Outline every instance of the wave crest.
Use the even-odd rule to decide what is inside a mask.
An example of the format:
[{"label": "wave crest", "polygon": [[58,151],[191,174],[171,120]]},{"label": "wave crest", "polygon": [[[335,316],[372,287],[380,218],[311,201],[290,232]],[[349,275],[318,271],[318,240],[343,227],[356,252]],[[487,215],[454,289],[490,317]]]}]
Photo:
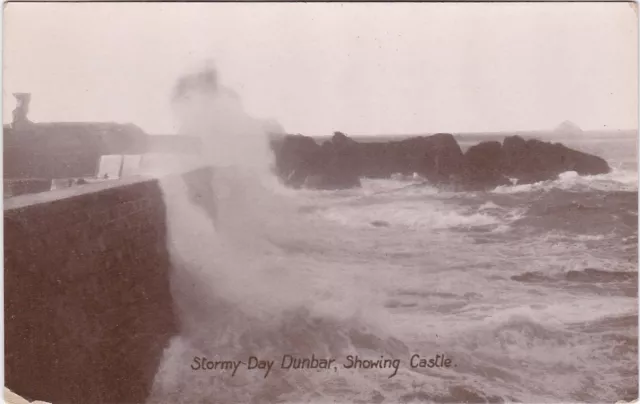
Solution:
[{"label": "wave crest", "polygon": [[581,176],[574,171],[570,171],[562,173],[554,180],[543,181],[530,184],[513,185],[497,187],[491,192],[501,194],[511,194],[544,191],[549,191],[553,189],[570,190],[627,191],[638,191],[638,173],[633,171],[614,168],[610,173],[605,174]]}]

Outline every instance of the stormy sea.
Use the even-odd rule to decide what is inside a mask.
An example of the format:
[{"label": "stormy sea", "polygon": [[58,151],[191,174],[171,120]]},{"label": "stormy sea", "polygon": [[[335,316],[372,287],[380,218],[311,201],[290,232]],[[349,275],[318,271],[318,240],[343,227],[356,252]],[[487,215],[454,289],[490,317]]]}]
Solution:
[{"label": "stormy sea", "polygon": [[[556,180],[525,185],[503,186],[487,192],[451,192],[433,187],[417,176],[384,180],[363,180],[362,189],[333,191],[289,190],[267,175],[261,178],[229,168],[214,170],[217,215],[214,225],[201,210],[185,208],[177,199],[167,207],[177,265],[173,290],[183,329],[166,350],[149,403],[255,403],[554,402],[612,402],[637,398],[638,374],[638,210],[636,138],[634,133],[615,137],[591,135],[558,140],[570,147],[604,157],[613,169],[608,175],[582,176],[566,171]],[[311,368],[294,369],[291,358],[336,359],[329,369]],[[440,355],[440,366],[419,366]],[[459,141],[464,149],[477,141],[470,138]],[[274,361],[267,375],[267,361]],[[235,370],[231,362],[241,362]]]},{"label": "stormy sea", "polygon": [[[637,140],[635,132],[584,133],[580,136],[553,136],[553,141],[605,158],[613,170],[605,175],[582,176],[566,171],[558,179],[524,185],[501,186],[488,191],[465,192],[436,187],[417,175],[362,180],[362,187],[335,191],[286,188],[273,173],[274,156],[259,123],[245,112],[236,94],[217,84],[213,73],[205,72],[179,81],[172,101],[183,133],[201,138],[200,160],[194,163],[160,157],[147,174],[157,174],[166,205],[167,246],[172,262],[172,298],[181,329],[164,350],[147,403],[306,403],[611,402],[635,399],[638,393],[638,199]],[[463,150],[485,138],[470,135],[457,137]],[[190,177],[153,172],[160,169],[175,172],[177,166]]]}]

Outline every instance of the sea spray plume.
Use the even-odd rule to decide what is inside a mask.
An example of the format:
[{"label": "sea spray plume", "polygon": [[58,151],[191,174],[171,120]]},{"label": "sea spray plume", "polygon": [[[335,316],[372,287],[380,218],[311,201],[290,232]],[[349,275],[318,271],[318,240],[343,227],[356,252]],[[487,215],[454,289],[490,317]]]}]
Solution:
[{"label": "sea spray plume", "polygon": [[233,167],[253,170],[255,175],[267,174],[274,159],[268,144],[268,138],[263,129],[260,121],[249,116],[245,111],[238,95],[233,91],[220,85],[217,72],[211,66],[205,66],[202,70],[181,77],[175,86],[172,97],[172,105],[178,120],[180,134],[198,137],[201,143],[201,156],[204,162],[219,167]]},{"label": "sea spray plume", "polygon": [[195,90],[203,92],[207,92],[214,94],[219,91],[217,73],[208,63],[204,69],[193,74],[189,74],[181,77],[175,85],[172,97],[172,101],[179,101],[185,97],[189,96],[191,92]]},{"label": "sea spray plume", "polygon": [[[296,277],[284,270],[276,270],[268,258],[274,256],[269,234],[274,225],[281,226],[286,219],[286,203],[270,188],[276,181],[270,169],[273,157],[260,121],[249,116],[244,110],[237,94],[220,85],[217,72],[209,66],[178,79],[171,98],[172,105],[179,123],[180,134],[199,138],[201,145],[196,166],[213,168],[196,170],[194,175],[193,163],[187,166],[189,174],[164,177],[161,182],[167,208],[168,247],[174,264],[173,295],[184,328],[200,327],[203,320],[221,304],[235,307],[258,316],[268,316],[291,304],[283,301],[302,301],[300,296],[294,297],[300,289],[295,287],[287,279]],[[213,210],[215,218],[211,220]]]},{"label": "sea spray plume", "polygon": [[[167,204],[167,221],[169,236],[169,250],[175,263],[177,278],[174,300],[187,302],[188,309],[185,318],[207,312],[206,303],[212,301],[229,303],[254,316],[268,318],[280,315],[284,310],[301,307],[313,308],[313,312],[348,317],[366,306],[366,299],[356,293],[343,294],[340,279],[328,273],[323,275],[324,279],[309,281],[304,262],[282,259],[285,249],[299,242],[299,236],[314,234],[313,224],[299,215],[297,201],[281,188],[271,169],[273,156],[263,124],[246,113],[238,95],[221,84],[217,72],[208,65],[201,69],[180,78],[175,86],[172,102],[180,127],[180,134],[198,137],[201,141],[200,164],[213,167],[210,181],[203,173],[200,186],[211,188],[215,206],[215,226],[211,225],[210,216],[189,190],[183,179],[163,188]],[[319,248],[327,242],[318,234],[314,242],[320,245],[308,248]],[[326,289],[318,291],[318,285],[326,285]],[[191,311],[191,304],[199,309]]]},{"label": "sea spray plume", "polygon": [[[270,170],[272,156],[261,124],[244,112],[238,95],[220,85],[217,74],[206,69],[179,79],[171,100],[180,124],[180,134],[198,137],[202,143],[197,165],[212,168],[210,178],[206,174],[167,176],[160,179],[166,205],[168,238],[167,245],[173,264],[171,284],[173,301],[181,326],[180,333],[166,350],[156,381],[154,400],[161,402],[194,402],[206,396],[217,402],[248,402],[250,398],[289,386],[296,373],[263,378],[252,372],[243,372],[234,378],[222,377],[214,373],[193,373],[185,362],[196,356],[215,358],[245,359],[252,354],[271,356],[291,351],[321,354],[338,353],[350,346],[351,334],[355,333],[367,341],[373,337],[354,328],[363,322],[350,320],[369,302],[352,287],[345,288],[341,275],[345,268],[330,265],[326,271],[314,272],[309,266],[309,254],[318,255],[332,241],[313,228],[313,222],[300,215],[290,193],[281,194],[272,188],[277,183]],[[202,189],[210,189],[213,201],[198,203],[192,191],[194,183]],[[196,377],[202,390],[184,387],[184,383],[193,383]],[[206,208],[215,205],[215,222],[211,221]],[[207,173],[206,168],[195,170],[191,167],[189,173]],[[247,384],[243,392],[234,387],[236,383]],[[309,241],[299,244],[303,234]],[[294,253],[301,248],[309,253]]]}]

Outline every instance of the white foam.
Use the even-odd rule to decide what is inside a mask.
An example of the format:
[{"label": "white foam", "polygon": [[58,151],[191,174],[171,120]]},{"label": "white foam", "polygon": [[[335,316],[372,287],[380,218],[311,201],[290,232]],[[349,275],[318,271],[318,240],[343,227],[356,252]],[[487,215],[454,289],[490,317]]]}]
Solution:
[{"label": "white foam", "polygon": [[381,194],[391,194],[399,192],[419,192],[426,195],[430,194],[434,194],[438,192],[438,190],[425,184],[423,180],[411,177],[405,178],[399,178],[396,176],[389,179],[377,179],[361,178],[362,190],[358,193],[370,196]]},{"label": "white foam", "polygon": [[438,201],[419,201],[415,202],[398,200],[386,203],[363,206],[336,206],[322,212],[325,218],[347,226],[367,226],[374,221],[383,221],[388,223],[392,226],[400,226],[412,229],[445,229],[450,228],[492,225],[502,223],[497,217],[482,212],[469,213],[457,211],[451,206]]},{"label": "white foam", "polygon": [[502,208],[496,204],[491,201],[487,201],[478,208],[478,211],[493,210],[501,210]]},{"label": "white foam", "polygon": [[633,191],[638,189],[638,173],[630,170],[623,170],[614,168],[610,173],[605,174],[581,176],[574,171],[565,172],[560,174],[556,180],[543,181],[530,184],[526,184],[507,186],[498,186],[491,192],[503,194],[510,194],[539,191],[547,191],[553,189],[569,190],[578,187],[583,187],[594,190],[609,191]]},{"label": "white foam", "polygon": [[[363,190],[327,191],[289,190],[267,175],[270,157],[262,155],[264,146],[241,148],[261,136],[242,138],[245,129],[255,128],[252,123],[232,122],[245,116],[238,106],[225,106],[223,101],[210,102],[206,98],[190,112],[194,98],[180,108],[186,119],[203,119],[187,126],[204,138],[203,162],[230,166],[229,170],[217,169],[211,185],[215,191],[217,218],[214,225],[203,208],[188,199],[186,185],[172,177],[161,182],[167,196],[169,247],[180,274],[205,293],[194,297],[191,289],[178,290],[177,300],[225,300],[224,310],[212,312],[205,305],[194,310],[195,326],[213,328],[218,334],[206,335],[205,345],[227,344],[229,359],[245,359],[248,348],[279,356],[283,346],[292,342],[289,330],[301,331],[302,344],[314,347],[310,316],[334,319],[337,326],[317,337],[325,345],[364,324],[375,344],[390,334],[408,343],[437,341],[448,352],[458,354],[459,371],[451,374],[455,382],[489,381],[473,366],[502,361],[523,380],[535,380],[535,374],[558,363],[557,352],[587,353],[589,345],[556,347],[526,334],[527,330],[561,332],[568,322],[589,321],[609,315],[624,315],[638,306],[634,299],[614,296],[578,296],[571,291],[539,288],[510,280],[510,276],[521,271],[552,271],[581,270],[587,265],[606,269],[607,258],[586,259],[587,246],[553,245],[545,239],[509,240],[484,246],[467,242],[464,233],[437,230],[494,225],[494,232],[508,231],[508,225],[523,213],[488,201],[477,208],[461,205],[433,187],[417,185],[419,180],[363,180]],[[191,339],[177,339],[172,344],[174,351],[166,357],[157,380],[169,390],[213,393],[222,401],[242,402],[247,389],[217,390],[204,382],[193,382],[193,374],[182,373],[184,355],[191,347]],[[305,380],[300,372],[293,381],[304,383],[304,391],[293,391],[292,396],[299,394],[347,394],[346,402],[362,391],[382,390],[374,372],[353,372],[337,375],[320,373]],[[393,382],[402,381],[397,391],[405,392],[417,377],[439,383],[444,379],[403,370]],[[548,377],[549,393],[554,398],[568,396],[555,373]],[[566,172],[552,186],[573,186],[586,179]],[[391,295],[414,305],[405,307],[383,307]],[[347,382],[354,391],[336,393],[334,381]],[[282,313],[304,307],[304,311],[292,320]],[[320,208],[309,213],[297,214],[300,205]],[[389,228],[369,225],[374,220],[389,222]],[[465,360],[471,375],[460,372]],[[548,187],[548,182],[519,187]],[[257,383],[246,383],[247,388],[260,389]],[[188,385],[174,383],[181,375]],[[410,289],[416,293],[403,295],[397,292]],[[512,358],[524,361],[528,366],[519,366]],[[223,377],[208,381],[225,384]],[[241,336],[250,341],[243,346],[239,341]],[[479,351],[491,359],[479,359]],[[228,145],[229,155],[222,153]]]},{"label": "white foam", "polygon": [[[273,156],[267,142],[268,138],[256,121],[245,113],[236,97],[231,96],[225,91],[217,93],[194,87],[186,96],[175,101],[182,134],[201,137],[201,151],[198,164],[214,166],[212,182],[202,186],[210,185],[216,201],[203,201],[215,205],[216,217],[213,221],[204,208],[190,200],[187,185],[178,176],[167,177],[160,181],[165,197],[167,208],[168,244],[178,276],[190,280],[186,285],[197,284],[203,294],[202,299],[222,299],[256,318],[266,318],[279,315],[287,309],[302,306],[339,316],[356,314],[360,307],[366,307],[368,299],[346,287],[339,267],[332,271],[313,271],[305,257],[282,260],[282,253],[277,246],[295,246],[301,234],[309,236],[313,218],[298,213],[299,199],[291,197],[299,193],[283,188],[271,173]],[[175,289],[176,299],[191,300],[190,290]],[[323,241],[313,239],[312,234],[306,240],[310,248],[317,248],[314,243],[322,247]],[[147,169],[153,171],[153,159],[146,158]],[[161,167],[167,166],[160,155],[156,160]],[[180,160],[174,160],[174,164],[196,165]],[[318,198],[318,193],[307,193],[309,197]]]}]

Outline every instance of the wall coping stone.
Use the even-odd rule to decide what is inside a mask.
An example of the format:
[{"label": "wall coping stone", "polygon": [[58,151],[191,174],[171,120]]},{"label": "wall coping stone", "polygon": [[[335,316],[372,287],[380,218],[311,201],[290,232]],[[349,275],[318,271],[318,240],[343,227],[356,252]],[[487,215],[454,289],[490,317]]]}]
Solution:
[{"label": "wall coping stone", "polygon": [[118,179],[89,183],[77,186],[30,194],[25,194],[12,197],[3,200],[3,208],[5,212],[24,208],[35,205],[79,197],[86,195],[97,193],[120,187],[130,186],[135,184],[156,181],[167,177],[178,176],[207,167],[201,165],[187,168],[179,172],[168,173],[161,175],[149,175],[141,174]]}]

